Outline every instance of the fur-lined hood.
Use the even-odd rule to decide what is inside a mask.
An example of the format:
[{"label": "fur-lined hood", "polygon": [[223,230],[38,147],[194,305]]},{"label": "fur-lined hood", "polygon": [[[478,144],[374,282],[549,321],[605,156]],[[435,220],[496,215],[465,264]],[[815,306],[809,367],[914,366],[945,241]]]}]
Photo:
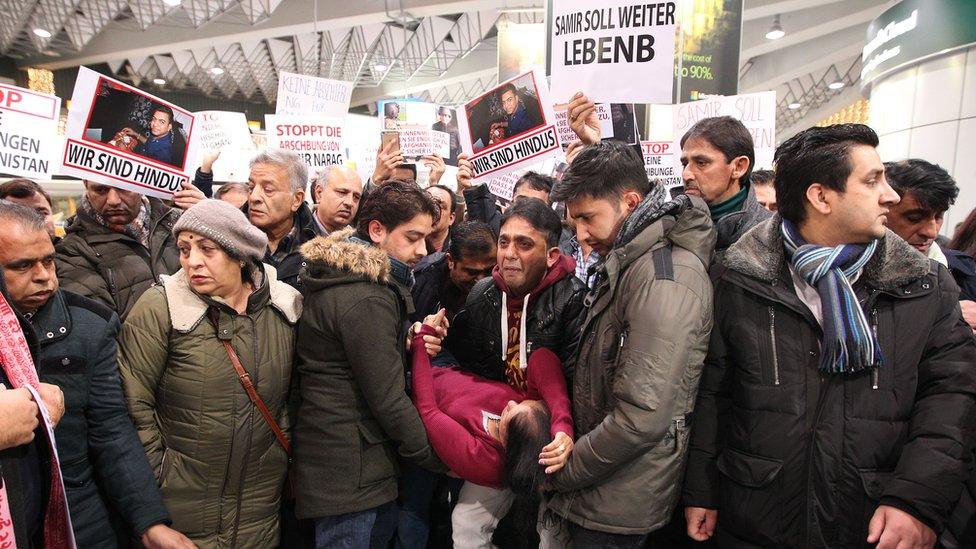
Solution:
[{"label": "fur-lined hood", "polygon": [[[210,306],[209,302],[191,290],[185,271],[181,269],[172,276],[163,276],[162,281],[173,329],[182,333],[188,333],[195,329],[204,318]],[[263,263],[263,273],[258,271],[256,267],[252,272],[252,277],[257,283],[255,292],[262,292],[267,285],[269,295],[268,300],[271,306],[280,312],[290,325],[296,324],[302,312],[302,295],[289,285],[278,281],[275,268]]]},{"label": "fur-lined hood", "polygon": [[[779,278],[781,270],[786,264],[784,244],[780,229],[782,218],[777,214],[748,231],[734,244],[728,248],[723,261],[729,269],[763,281],[772,281]],[[930,260],[905,242],[890,230],[886,230],[885,236],[881,241],[875,253],[864,269],[863,276],[866,282],[880,290],[892,290],[921,278],[931,271]]]},{"label": "fur-lined hood", "polygon": [[302,255],[308,260],[308,264],[301,277],[304,284],[320,287],[341,283],[366,280],[376,283],[387,284],[391,280],[389,256],[380,247],[366,245],[349,239],[355,232],[351,227],[332,233],[326,236],[320,236],[304,244],[301,248]]}]

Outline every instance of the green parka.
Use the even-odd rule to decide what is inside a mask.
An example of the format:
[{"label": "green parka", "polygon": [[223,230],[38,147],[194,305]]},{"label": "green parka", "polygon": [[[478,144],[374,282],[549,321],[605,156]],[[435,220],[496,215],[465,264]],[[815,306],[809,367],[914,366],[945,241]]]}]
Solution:
[{"label": "green parka", "polygon": [[680,492],[688,444],[688,419],[693,409],[712,324],[712,288],[707,272],[716,237],[705,202],[693,197],[672,214],[662,216],[609,253],[591,300],[583,328],[573,384],[573,416],[579,438],[564,469],[553,476],[552,485],[558,492],[548,506],[558,514],[587,529],[618,534],[645,534],[663,526],[670,518]]},{"label": "green parka", "polygon": [[[287,456],[264,419],[251,403],[238,378],[220,339],[229,339],[264,402],[287,434],[290,430],[287,409],[295,340],[294,327],[301,312],[301,296],[292,287],[277,281],[275,270],[266,264],[256,289],[250,296],[246,314],[240,315],[226,305],[193,293],[182,270],[144,293],[122,327],[119,364],[128,405],[152,467],[156,471],[164,501],[176,528],[201,548],[232,547],[273,548],[279,540],[278,514],[288,463]],[[219,310],[218,329],[211,324],[207,313],[213,306]]]}]

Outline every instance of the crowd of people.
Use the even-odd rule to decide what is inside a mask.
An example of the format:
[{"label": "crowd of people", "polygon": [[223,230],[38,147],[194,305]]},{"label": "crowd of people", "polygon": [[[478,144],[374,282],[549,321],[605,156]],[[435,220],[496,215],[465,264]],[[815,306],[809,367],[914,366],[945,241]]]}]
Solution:
[{"label": "crowd of people", "polygon": [[364,182],[350,167],[334,166],[313,177],[296,153],[269,148],[252,159],[248,183],[213,186],[213,155],[207,155],[194,180],[168,202],[100,183],[85,182],[83,198],[62,239],[54,236],[51,198],[37,183],[19,178],[0,185],[0,319],[7,332],[0,344],[0,545],[20,547],[314,547],[318,548],[531,547],[878,547],[883,549],[976,547],[976,210],[946,240],[942,218],[958,197],[958,185],[944,169],[921,158],[881,163],[876,132],[859,123],[808,128],[777,147],[774,171],[756,171],[752,138],[742,123],[730,117],[704,118],[680,138],[684,192],[673,196],[647,176],[639,149],[622,141],[601,138],[594,105],[579,93],[569,105],[569,122],[577,136],[561,179],[530,171],[517,182],[512,203],[503,210],[485,185],[473,185],[470,162],[460,154],[456,184],[443,184],[443,159],[427,159],[435,168],[425,189],[393,144],[381,147],[373,176]]}]

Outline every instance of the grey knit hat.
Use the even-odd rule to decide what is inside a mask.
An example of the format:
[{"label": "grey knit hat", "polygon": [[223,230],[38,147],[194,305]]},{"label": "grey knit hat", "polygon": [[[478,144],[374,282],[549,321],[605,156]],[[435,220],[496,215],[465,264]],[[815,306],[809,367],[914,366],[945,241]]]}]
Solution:
[{"label": "grey knit hat", "polygon": [[229,203],[222,200],[212,199],[205,199],[192,206],[181,214],[172,231],[175,238],[183,231],[191,231],[212,240],[224,249],[228,254],[237,259],[259,261],[264,258],[268,243],[266,235],[259,229],[251,224],[243,212]]}]

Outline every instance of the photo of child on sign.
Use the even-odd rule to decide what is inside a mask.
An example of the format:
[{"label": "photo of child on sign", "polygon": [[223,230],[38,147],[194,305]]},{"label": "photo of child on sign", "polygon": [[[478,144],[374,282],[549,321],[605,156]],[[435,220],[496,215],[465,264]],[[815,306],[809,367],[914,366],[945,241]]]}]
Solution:
[{"label": "photo of child on sign", "polygon": [[470,126],[472,149],[477,152],[486,147],[502,143],[518,135],[538,128],[544,124],[543,112],[533,74],[528,73],[518,79],[502,85],[467,105],[466,112]]},{"label": "photo of child on sign", "polygon": [[182,170],[185,163],[187,140],[186,126],[192,118],[189,113],[155,101],[131,88],[124,88],[107,78],[99,81],[94,101],[85,127],[84,140],[105,143],[115,148],[172,166]]}]

